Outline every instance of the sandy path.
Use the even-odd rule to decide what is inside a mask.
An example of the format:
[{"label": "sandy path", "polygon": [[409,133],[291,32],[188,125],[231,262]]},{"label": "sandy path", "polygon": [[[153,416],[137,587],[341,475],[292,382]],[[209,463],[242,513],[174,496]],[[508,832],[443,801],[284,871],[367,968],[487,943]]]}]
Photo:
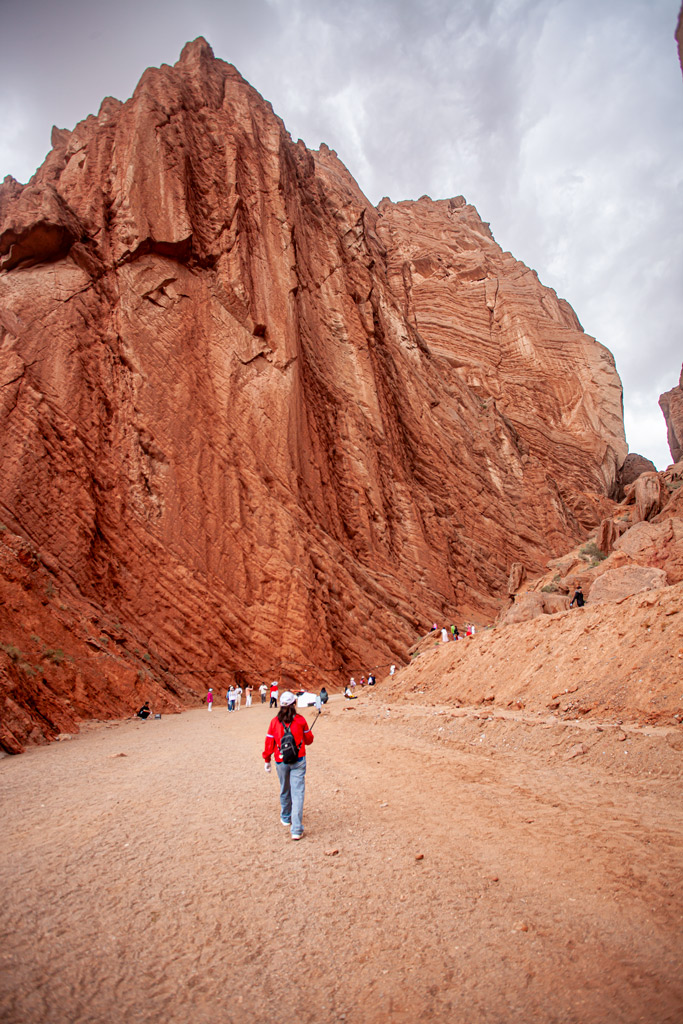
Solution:
[{"label": "sandy path", "polygon": [[279,1022],[501,1022],[677,1022],[683,1019],[681,867],[683,824],[679,784],[670,778],[625,778],[573,761],[566,765],[512,753],[496,759],[473,747],[463,752],[420,738],[409,725],[394,726],[378,695],[347,710],[337,698],[317,725],[308,767],[304,841],[294,844],[279,822],[276,779],[265,774],[259,754],[270,712],[260,706],[229,716],[223,706],[144,723],[130,722],[87,730],[76,739],[1,761],[0,1019],[6,1024],[64,1024]]}]

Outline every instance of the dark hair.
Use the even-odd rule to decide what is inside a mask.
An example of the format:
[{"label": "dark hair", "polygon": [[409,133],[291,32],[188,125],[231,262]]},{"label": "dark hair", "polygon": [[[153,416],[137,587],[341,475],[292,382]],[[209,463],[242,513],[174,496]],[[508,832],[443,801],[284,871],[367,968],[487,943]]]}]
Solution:
[{"label": "dark hair", "polygon": [[284,725],[290,725],[296,716],[297,712],[296,703],[282,707],[280,707],[277,718]]}]

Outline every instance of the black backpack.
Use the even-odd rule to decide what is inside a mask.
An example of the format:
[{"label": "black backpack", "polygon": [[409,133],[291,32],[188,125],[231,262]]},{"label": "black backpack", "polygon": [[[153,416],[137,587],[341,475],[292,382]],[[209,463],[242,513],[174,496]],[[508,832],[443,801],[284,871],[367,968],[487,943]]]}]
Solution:
[{"label": "black backpack", "polygon": [[283,724],[284,732],[280,742],[280,750],[282,762],[286,764],[293,764],[297,762],[299,754],[299,750],[298,745],[289,727]]}]

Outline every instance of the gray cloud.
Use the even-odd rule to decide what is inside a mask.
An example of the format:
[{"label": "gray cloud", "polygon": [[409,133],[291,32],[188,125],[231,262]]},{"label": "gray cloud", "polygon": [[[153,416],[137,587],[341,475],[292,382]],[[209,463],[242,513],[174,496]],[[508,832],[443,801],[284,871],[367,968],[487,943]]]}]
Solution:
[{"label": "gray cloud", "polygon": [[51,123],[69,127],[96,109],[105,94],[128,98],[146,65],[175,62],[184,42],[201,34],[270,101],[292,134],[315,148],[323,140],[336,149],[371,200],[464,195],[490,223],[499,243],[530,265],[575,308],[585,328],[614,352],[624,384],[627,434],[631,447],[663,466],[670,461],[657,395],[677,383],[683,351],[678,333],[683,317],[683,245],[678,227],[683,173],[683,85],[673,38],[679,0],[350,0],[342,5],[330,0],[196,0],[192,3],[121,0],[117,7],[78,0],[58,4],[26,0],[20,6],[2,3],[0,169],[25,181],[47,153]]}]

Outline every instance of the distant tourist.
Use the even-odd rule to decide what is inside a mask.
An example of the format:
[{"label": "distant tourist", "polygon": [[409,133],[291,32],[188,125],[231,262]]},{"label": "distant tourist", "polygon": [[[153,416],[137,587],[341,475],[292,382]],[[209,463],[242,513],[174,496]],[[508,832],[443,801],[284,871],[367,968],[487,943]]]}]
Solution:
[{"label": "distant tourist", "polygon": [[374,686],[376,681],[374,674],[375,673],[370,673],[368,676],[368,686]]},{"label": "distant tourist", "polygon": [[325,687],[322,687],[320,693],[321,703],[326,704],[329,698],[328,693]]},{"label": "distant tourist", "polygon": [[456,640],[459,639],[459,634],[458,629],[456,625],[452,624],[450,628],[452,639],[452,640]]},{"label": "distant tourist", "polygon": [[228,706],[228,712],[232,712],[235,710],[235,706],[236,696],[235,687],[231,684],[227,694]]},{"label": "distant tourist", "polygon": [[271,685],[270,690],[270,701],[269,708],[278,707],[278,695],[279,691],[278,682],[274,681]]},{"label": "distant tourist", "polygon": [[148,702],[145,702],[143,706],[137,713],[137,717],[141,718],[142,720],[146,720],[151,714],[151,710]]},{"label": "distant tourist", "polygon": [[266,684],[262,683],[259,687],[259,692],[262,704],[264,704],[266,700],[266,696],[268,688]]},{"label": "distant tourist", "polygon": [[241,686],[237,685],[235,688],[235,711],[239,710],[241,706],[241,700],[243,691]]},{"label": "distant tourist", "polygon": [[252,707],[252,693],[253,689],[250,685],[246,685],[245,691],[246,707]]},{"label": "distant tourist", "polygon": [[390,676],[393,677],[395,673],[396,669],[396,668],[395,664],[392,664],[390,668]]},{"label": "distant tourist", "polygon": [[214,700],[212,688],[209,688],[206,698],[209,713],[212,711],[213,701]]},{"label": "distant tourist", "polygon": [[448,630],[444,627],[441,631],[441,643],[445,643],[449,641]]},{"label": "distant tourist", "polygon": [[[277,716],[271,722],[266,737],[263,755],[266,773],[271,771],[271,757],[275,756],[276,768],[280,784],[280,820],[283,825],[290,827],[292,840],[300,840],[303,836],[303,810],[305,791],[306,757],[306,746],[313,742],[314,737],[305,718],[296,711],[296,695],[286,690],[282,695],[281,706]],[[290,759],[287,750],[287,734],[294,738],[294,749]]]},{"label": "distant tourist", "polygon": [[571,608],[575,603],[579,607],[583,607],[585,602],[584,594],[583,593],[582,588],[579,584],[576,589],[573,597],[570,603]]}]

